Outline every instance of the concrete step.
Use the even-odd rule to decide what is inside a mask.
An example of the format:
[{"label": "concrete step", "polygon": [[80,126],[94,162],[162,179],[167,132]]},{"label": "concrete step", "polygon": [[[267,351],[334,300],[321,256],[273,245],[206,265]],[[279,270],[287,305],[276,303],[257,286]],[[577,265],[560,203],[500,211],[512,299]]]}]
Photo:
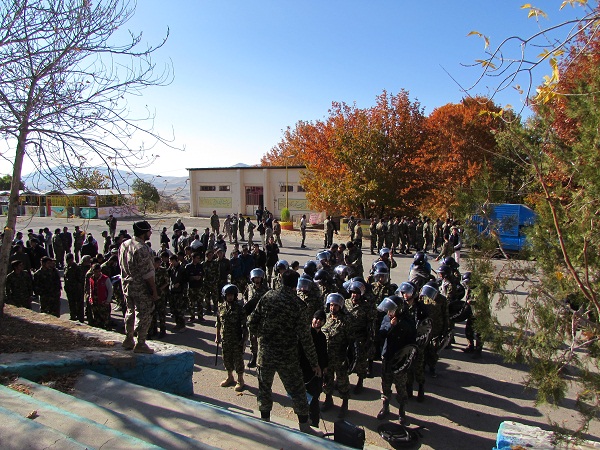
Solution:
[{"label": "concrete step", "polygon": [[104,425],[109,428],[117,430],[128,435],[161,447],[175,450],[192,449],[213,449],[214,447],[209,446],[183,435],[171,432],[144,420],[140,420],[103,407],[98,405],[41,385],[19,377],[14,383],[24,387],[32,398],[54,405],[62,410],[66,410],[76,415]]},{"label": "concrete step", "polygon": [[68,450],[84,450],[90,448],[55,430],[26,417],[22,416],[7,408],[0,406],[0,447],[4,450],[30,450],[45,449]]},{"label": "concrete step", "polygon": [[32,411],[37,411],[37,416],[34,420],[38,423],[61,433],[88,447],[97,448],[108,448],[117,450],[138,449],[161,449],[159,447],[96,422],[79,416],[52,404],[39,400],[19,391],[0,385],[0,402],[4,408],[24,417]]},{"label": "concrete step", "polygon": [[74,395],[82,399],[140,420],[147,420],[153,424],[212,446],[224,449],[252,448],[253,449],[312,449],[316,448],[333,449],[346,448],[332,441],[312,436],[278,424],[264,422],[257,418],[237,413],[206,403],[172,395],[136,385],[89,371],[83,371],[83,376],[79,378],[75,386]]}]

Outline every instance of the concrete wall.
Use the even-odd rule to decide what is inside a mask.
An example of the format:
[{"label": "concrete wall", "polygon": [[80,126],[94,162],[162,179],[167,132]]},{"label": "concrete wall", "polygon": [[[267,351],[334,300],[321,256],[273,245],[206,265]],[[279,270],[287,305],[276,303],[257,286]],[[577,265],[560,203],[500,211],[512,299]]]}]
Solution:
[{"label": "concrete wall", "polygon": [[[263,187],[263,204],[276,218],[280,217],[281,210],[288,204],[292,215],[299,215],[310,212],[305,192],[298,192],[301,176],[302,167],[293,167],[262,167],[189,169],[190,187],[190,211],[192,216],[210,216],[215,209],[221,218],[228,214],[241,213],[245,215],[253,215],[255,211],[255,206],[246,204],[246,187]],[[285,191],[286,179],[288,185],[292,186],[292,191],[287,193],[287,201]],[[215,190],[201,190],[203,186],[214,186]]]}]

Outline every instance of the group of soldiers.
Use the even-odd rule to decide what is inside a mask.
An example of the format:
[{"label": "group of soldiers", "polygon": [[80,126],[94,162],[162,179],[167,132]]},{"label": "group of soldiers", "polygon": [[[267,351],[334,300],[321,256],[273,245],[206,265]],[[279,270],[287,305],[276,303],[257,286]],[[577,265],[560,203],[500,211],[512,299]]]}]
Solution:
[{"label": "group of soldiers", "polygon": [[[104,240],[106,253],[86,254],[78,261],[83,246],[91,237],[78,230],[71,236],[84,243],[74,252],[65,244],[64,281],[72,320],[83,321],[86,314],[91,324],[108,327],[110,322],[110,304],[113,297],[124,311],[133,307],[124,302],[120,277],[124,260],[127,264],[131,241],[153,260],[153,269],[144,266],[144,273],[152,274],[152,282],[143,279],[141,286],[149,285],[155,297],[140,314],[150,337],[165,337],[167,309],[175,322],[173,332],[185,331],[187,321],[203,321],[206,314],[216,315],[215,341],[221,345],[227,377],[220,386],[235,386],[236,392],[244,389],[244,353],[249,339],[251,356],[247,368],[258,367],[258,406],[264,420],[270,420],[273,376],[277,372],[292,400],[302,430],[316,435],[321,412],[334,407],[333,396],[336,389],[342,401],[338,416],[343,419],[348,412],[350,394],[361,395],[365,378],[374,376],[374,363],[381,361],[382,408],[377,417],[382,420],[388,417],[392,384],[396,385],[400,423],[406,423],[406,405],[417,383],[417,401],[424,401],[426,366],[433,378],[440,352],[451,344],[453,323],[466,320],[469,345],[464,350],[479,357],[483,344],[473,325],[475,320],[470,307],[470,274],[460,275],[455,257],[445,255],[437,273],[431,269],[426,251],[428,239],[411,241],[400,236],[387,247],[388,226],[379,247],[379,233],[373,250],[378,248],[378,257],[366,274],[362,262],[360,220],[349,222],[350,241],[339,245],[328,240],[329,246],[302,266],[280,259],[268,264],[266,247],[277,244],[273,233],[262,247],[251,241],[252,235],[247,233],[248,242],[243,244],[244,235],[229,233],[230,255],[223,235],[212,241],[209,227],[201,234],[195,229],[188,235],[181,220],[174,224],[171,238],[164,239],[166,228],[161,235],[161,248],[155,253],[144,239],[149,239],[151,230],[148,223],[139,224],[135,240],[125,232]],[[7,301],[30,308],[32,292],[39,293],[43,312],[59,315],[61,282],[57,266],[59,257],[41,256],[39,268],[31,278],[22,255],[37,255],[35,236],[31,236],[27,244],[14,242],[13,270],[7,279]],[[396,267],[395,254],[408,252],[411,247],[416,250],[407,280],[395,285],[390,278],[391,270]],[[128,310],[125,347],[144,353],[153,352],[145,343],[146,333],[138,334],[138,345],[133,343],[133,312]],[[450,224],[444,235],[458,232]],[[357,376],[353,389],[350,384],[351,373]],[[319,403],[320,393],[326,393],[323,402]],[[307,402],[307,390],[312,401]]]},{"label": "group of soldiers", "polygon": [[[11,270],[6,279],[6,303],[30,309],[35,295],[39,298],[41,312],[60,317],[60,300],[63,284],[69,305],[70,319],[83,322],[86,318],[91,325],[110,328],[111,300],[122,303],[122,294],[118,282],[119,270],[116,253],[120,243],[129,237],[124,229],[117,237],[112,228],[102,233],[104,240],[102,247],[90,233],[86,234],[79,226],[75,226],[75,230],[71,233],[67,227],[56,229],[53,235],[47,227],[36,234],[32,229],[28,230],[27,239],[20,231],[16,234],[12,243],[10,262]],[[117,224],[109,217],[110,225]],[[59,269],[63,271],[62,280]]]},{"label": "group of soldiers", "polygon": [[[385,246],[402,254],[410,254],[411,248],[415,250],[438,252],[444,242],[444,236],[450,236],[453,220],[449,218],[444,221],[439,217],[434,221],[428,217],[416,217],[410,218],[405,216],[390,218],[382,217],[378,220],[371,218],[369,223],[370,243],[371,255]],[[357,222],[352,216],[348,222],[348,227],[351,233]]]}]

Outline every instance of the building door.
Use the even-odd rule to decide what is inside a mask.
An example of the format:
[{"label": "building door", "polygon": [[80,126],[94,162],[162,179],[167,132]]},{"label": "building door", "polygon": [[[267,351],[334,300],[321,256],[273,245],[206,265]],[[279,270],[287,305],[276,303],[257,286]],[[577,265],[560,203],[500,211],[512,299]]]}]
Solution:
[{"label": "building door", "polygon": [[256,211],[260,205],[261,208],[264,205],[263,188],[262,186],[246,186],[245,191],[245,196],[246,212],[245,210],[246,215],[254,216]]}]

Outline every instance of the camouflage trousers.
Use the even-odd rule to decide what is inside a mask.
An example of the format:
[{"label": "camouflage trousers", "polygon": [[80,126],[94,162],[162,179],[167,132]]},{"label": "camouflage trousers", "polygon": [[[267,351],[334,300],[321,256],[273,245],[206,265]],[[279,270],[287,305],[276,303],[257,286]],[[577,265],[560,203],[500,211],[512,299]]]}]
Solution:
[{"label": "camouflage trousers", "polygon": [[435,368],[435,366],[439,358],[439,356],[436,350],[434,345],[430,342],[426,347],[424,353],[424,365],[428,365],[431,368]]},{"label": "camouflage trousers", "polygon": [[212,310],[215,314],[218,309],[218,299],[219,295],[218,290],[218,284],[215,282],[205,282],[203,286],[203,296],[206,310],[208,311]]},{"label": "camouflage trousers", "polygon": [[256,335],[254,334],[250,334],[250,347],[252,355],[257,355],[258,349],[258,340]]},{"label": "camouflage trousers", "polygon": [[156,302],[152,320],[151,328],[154,329],[159,326],[163,331],[166,325],[167,303],[167,298],[166,293],[163,294],[161,294]]},{"label": "camouflage trousers", "polygon": [[185,326],[185,313],[187,305],[187,301],[185,296],[183,292],[177,293],[172,291],[169,295],[169,301],[170,311],[173,318],[175,322],[176,326]]},{"label": "camouflage trousers", "polygon": [[355,356],[354,372],[360,377],[366,378],[367,374],[368,365],[368,361],[371,356],[372,350],[371,352],[372,346],[370,341],[366,339],[356,340],[354,344]]},{"label": "camouflage trousers", "polygon": [[376,248],[377,244],[377,236],[374,234],[373,233],[370,237],[370,249],[372,253],[375,248]]},{"label": "camouflage trousers", "polygon": [[111,310],[111,306],[109,302],[108,304],[96,305],[97,304],[91,305],[91,309],[93,321],[91,325],[103,328],[109,327],[110,322]]},{"label": "camouflage trousers", "polygon": [[130,294],[125,297],[127,309],[124,319],[126,336],[133,337],[134,333],[137,333],[138,342],[145,341],[152,319],[154,308],[154,303],[150,296],[144,295],[132,295]]},{"label": "camouflage trousers", "polygon": [[84,291],[67,291],[66,294],[68,300],[70,315],[70,320],[79,320],[80,322],[84,321]]},{"label": "camouflage trousers", "polygon": [[347,361],[340,362],[330,360],[329,363],[327,372],[324,376],[323,392],[327,395],[332,395],[334,390],[334,381],[337,381],[337,389],[342,399],[346,399],[349,398],[350,385],[349,381],[348,366]]},{"label": "camouflage trousers", "polygon": [[197,310],[197,318],[202,319],[204,315],[204,300],[203,291],[201,287],[196,288],[188,288],[188,292],[189,310],[193,319],[196,315]]},{"label": "camouflage trousers", "polygon": [[40,295],[40,312],[53,315],[60,318],[60,296],[54,296]]},{"label": "camouflage trousers", "polygon": [[254,234],[253,233],[249,233],[248,236],[248,246],[251,250],[252,249],[253,243],[253,238]]},{"label": "camouflage trousers", "polygon": [[415,362],[410,370],[407,375],[407,386],[412,389],[413,384],[415,380],[419,384],[425,384],[425,349],[420,347],[419,346]]},{"label": "camouflage trousers", "polygon": [[275,373],[278,373],[286,391],[292,397],[294,413],[299,416],[309,416],[309,410],[304,382],[299,360],[289,360],[287,361],[279,361],[272,365],[262,366],[258,367],[259,392],[257,396],[258,406],[261,412],[271,411],[273,403],[272,396],[272,386]]},{"label": "camouflage trousers", "polygon": [[244,350],[244,346],[237,342],[230,343],[224,340],[222,343],[222,355],[223,363],[225,368],[229,373],[234,371],[239,374],[244,373],[244,362],[243,358]]},{"label": "camouflage trousers", "polygon": [[407,401],[407,393],[406,389],[407,377],[407,373],[394,373],[388,366],[387,361],[384,360],[382,369],[381,390],[381,396],[382,400],[390,400],[392,395],[392,389],[391,391],[392,384],[395,385],[396,393],[396,398],[401,408]]}]

